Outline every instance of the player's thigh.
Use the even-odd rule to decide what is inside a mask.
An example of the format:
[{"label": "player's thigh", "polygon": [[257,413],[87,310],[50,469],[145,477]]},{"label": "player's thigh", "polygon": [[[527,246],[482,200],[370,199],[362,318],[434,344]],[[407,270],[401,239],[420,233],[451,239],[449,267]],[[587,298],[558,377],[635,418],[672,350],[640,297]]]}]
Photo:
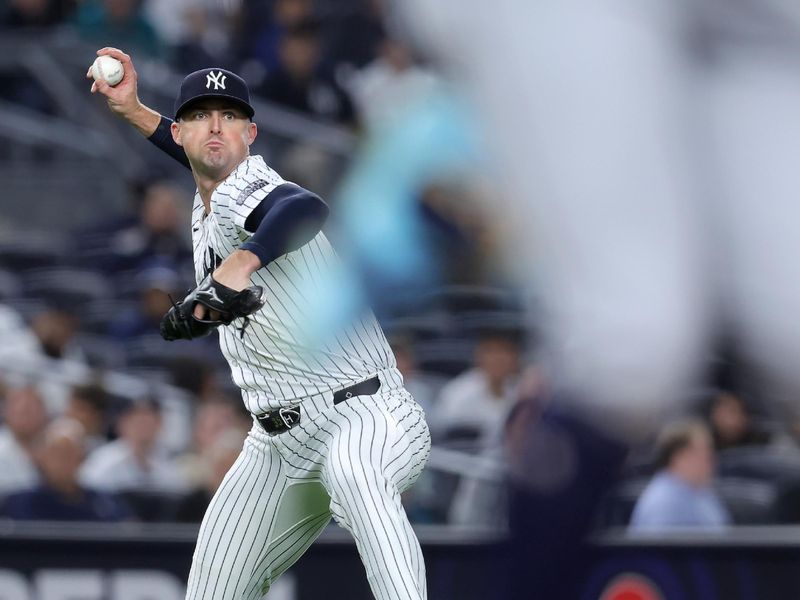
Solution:
[{"label": "player's thigh", "polygon": [[353,503],[360,495],[388,491],[392,494],[401,492],[412,485],[422,470],[430,452],[430,434],[421,408],[404,392],[394,394],[353,398],[339,405],[324,428],[329,434],[327,441],[327,455],[323,472],[323,479],[333,500],[332,511],[338,516],[336,505]]},{"label": "player's thigh", "polygon": [[251,583],[242,598],[259,598],[268,591],[272,583],[296,562],[324,529],[330,521],[331,515],[329,508],[330,498],[322,484],[318,481],[294,482],[287,486],[277,510],[267,543],[261,552],[251,579]]},{"label": "player's thigh", "polygon": [[224,479],[211,502],[201,525],[188,584],[187,600],[233,600],[250,599],[244,593],[251,585],[267,546],[280,504],[287,486],[287,481],[281,457],[270,444],[251,437],[246,440],[243,451]]}]

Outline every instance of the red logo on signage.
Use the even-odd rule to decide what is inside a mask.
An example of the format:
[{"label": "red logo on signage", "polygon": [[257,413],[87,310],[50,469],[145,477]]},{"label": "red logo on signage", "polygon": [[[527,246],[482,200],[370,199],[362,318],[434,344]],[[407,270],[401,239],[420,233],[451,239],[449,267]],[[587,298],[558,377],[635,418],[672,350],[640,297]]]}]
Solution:
[{"label": "red logo on signage", "polygon": [[657,587],[647,578],[637,574],[629,573],[624,573],[612,580],[601,595],[600,600],[663,600],[663,596]]}]

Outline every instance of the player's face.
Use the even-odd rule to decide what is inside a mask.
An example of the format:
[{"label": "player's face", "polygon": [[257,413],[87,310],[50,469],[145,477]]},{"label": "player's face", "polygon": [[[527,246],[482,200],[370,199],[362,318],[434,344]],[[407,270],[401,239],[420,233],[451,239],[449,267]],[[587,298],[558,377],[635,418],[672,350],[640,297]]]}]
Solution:
[{"label": "player's face", "polygon": [[256,125],[250,121],[242,110],[235,105],[219,100],[210,100],[197,103],[182,114],[179,121],[173,125],[173,136],[176,142],[182,146],[194,169],[212,178],[219,180],[227,176],[249,153],[249,147],[255,139],[257,132]]}]

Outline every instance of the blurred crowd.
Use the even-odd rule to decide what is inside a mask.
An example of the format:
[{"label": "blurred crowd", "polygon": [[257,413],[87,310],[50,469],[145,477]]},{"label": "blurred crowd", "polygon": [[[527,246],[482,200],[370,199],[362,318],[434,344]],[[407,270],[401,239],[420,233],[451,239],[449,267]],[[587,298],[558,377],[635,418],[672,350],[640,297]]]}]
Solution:
[{"label": "blurred crowd", "polygon": [[[350,218],[368,221],[377,244],[351,237],[350,242],[386,252],[370,269],[391,269],[395,258],[403,258],[397,282],[418,292],[412,305],[377,307],[409,390],[425,409],[436,449],[431,466],[404,499],[414,522],[501,525],[504,520],[502,473],[492,476],[464,465],[463,456],[500,466],[506,446],[514,443],[514,413],[538,413],[547,390],[548,369],[540,353],[529,303],[511,288],[496,255],[498,214],[486,215],[497,190],[483,182],[474,166],[475,143],[460,104],[419,57],[384,28],[380,0],[231,0],[0,0],[0,28],[22,31],[66,27],[97,47],[109,45],[166,62],[181,73],[215,64],[242,73],[257,96],[324,121],[357,128],[362,136],[339,193],[329,199],[346,227]],[[2,233],[0,265],[0,516],[16,519],[199,521],[213,492],[235,460],[251,425],[212,337],[185,345],[164,343],[157,325],[171,303],[193,285],[187,214],[192,201],[184,188],[167,179],[132,185],[130,210],[60,236]],[[764,409],[758,386],[745,376],[735,352],[720,352],[694,401],[653,439],[647,440],[629,456],[623,478],[601,505],[596,524],[651,531],[677,527],[721,529],[733,524],[800,523],[800,426]],[[283,174],[315,190],[313,160],[306,148],[296,172]],[[109,373],[123,373],[140,384],[128,390],[112,383]],[[396,297],[394,289],[367,290],[372,298]]]},{"label": "blurred crowd", "polygon": [[181,74],[210,66],[221,66],[241,73],[257,95],[281,105],[333,123],[355,125],[359,111],[362,118],[372,122],[385,116],[386,109],[371,109],[375,97],[381,97],[380,105],[397,104],[426,85],[428,77],[412,58],[407,48],[387,34],[382,23],[381,0],[351,0],[332,2],[309,0],[233,0],[222,2],[203,0],[3,0],[0,4],[0,29],[11,31],[40,31],[44,28],[69,28],[85,41],[98,47],[113,46],[124,49],[134,57],[165,61]]}]

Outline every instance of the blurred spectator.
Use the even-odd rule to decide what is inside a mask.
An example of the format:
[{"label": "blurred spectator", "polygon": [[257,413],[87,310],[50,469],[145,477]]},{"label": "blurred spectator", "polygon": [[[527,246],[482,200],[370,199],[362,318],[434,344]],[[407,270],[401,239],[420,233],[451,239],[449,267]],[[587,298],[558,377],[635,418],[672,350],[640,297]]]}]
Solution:
[{"label": "blurred spectator", "polygon": [[[222,11],[225,4],[213,2],[190,2],[185,2],[182,11],[183,33],[178,39],[173,41],[172,62],[176,68],[183,72],[191,72],[213,65],[232,68],[229,44],[232,15]],[[168,11],[172,6],[172,0],[165,0],[159,3]],[[163,19],[155,19],[153,23],[162,23]]]},{"label": "blurred spectator", "polygon": [[280,55],[281,44],[288,30],[314,18],[314,5],[313,0],[275,0],[272,4],[272,9],[269,14],[263,16],[264,21],[260,30],[254,36],[247,51],[247,56],[256,59],[266,74],[270,74],[278,69],[282,62]]},{"label": "blurred spectator", "polygon": [[8,0],[5,6],[0,7],[0,25],[10,29],[21,28],[46,27],[62,23],[72,13],[75,3],[67,0]]},{"label": "blurred spectator", "polygon": [[398,369],[402,374],[405,388],[409,391],[419,405],[429,414],[434,406],[434,386],[418,371],[414,352],[412,339],[408,336],[395,335],[389,341],[396,359]]},{"label": "blurred spectator", "polygon": [[190,484],[197,486],[205,485],[209,478],[209,468],[208,453],[222,435],[227,432],[240,431],[240,440],[239,449],[249,427],[250,422],[242,418],[241,412],[231,399],[223,396],[218,396],[201,403],[195,416],[192,435],[192,446],[190,450],[180,457],[176,461]]},{"label": "blurred spectator", "polygon": [[688,421],[669,425],[660,433],[656,446],[656,464],[658,471],[645,489],[634,507],[630,525],[631,531],[651,531],[679,527],[718,529],[730,523],[731,519],[726,508],[719,499],[712,488],[715,466],[713,442],[708,428],[701,421]]},{"label": "blurred spectator", "polygon": [[383,13],[382,0],[352,0],[345,2],[339,1],[329,3],[329,10],[321,15],[324,25],[325,66],[331,69],[338,80],[345,80],[354,71],[362,68],[375,58],[378,53],[380,44],[384,38]]},{"label": "blurred spectator", "polygon": [[416,64],[408,46],[396,39],[388,38],[381,42],[378,57],[360,71],[352,75],[347,86],[357,110],[359,122],[367,128],[374,129],[388,124],[432,92],[437,83],[437,79],[432,72]]},{"label": "blurred spectator", "polygon": [[475,350],[475,366],[446,384],[442,390],[429,420],[433,434],[441,438],[484,441],[501,427],[516,399],[518,377],[520,369],[521,342],[519,333],[510,331],[490,330],[481,334]]},{"label": "blurred spectator", "polygon": [[0,489],[0,496],[34,486],[39,480],[39,475],[36,469],[33,454],[36,441],[45,428],[48,419],[43,399],[35,387],[28,385],[23,387],[13,387],[6,392],[3,404],[3,426],[0,430]]},{"label": "blurred spectator", "polygon": [[178,299],[181,288],[178,272],[170,266],[161,261],[152,261],[151,265],[147,266],[135,275],[139,291],[139,301],[137,306],[129,312],[120,314],[118,318],[109,325],[109,335],[120,340],[125,340],[143,335],[158,334],[160,321],[172,306],[170,296]]},{"label": "blurred spectator", "polygon": [[130,517],[130,512],[122,503],[111,495],[85,488],[79,483],[77,475],[85,455],[85,438],[83,428],[79,422],[64,418],[56,421],[49,425],[43,436],[43,440],[36,450],[37,463],[41,471],[43,482],[37,487],[9,496],[4,507],[4,514],[13,519],[36,520],[117,521]]},{"label": "blurred spectator", "polygon": [[[196,355],[190,356],[182,356],[171,361],[170,370],[173,384],[195,396],[201,404],[205,401],[215,399],[221,393],[217,372],[213,364]],[[214,350],[219,354],[219,346],[215,337],[211,336],[203,339],[211,340],[208,346],[214,346]]]},{"label": "blurred spectator", "polygon": [[176,506],[175,520],[179,522],[200,522],[212,497],[235,462],[241,452],[246,434],[239,429],[235,428],[224,431],[216,437],[214,443],[202,452],[202,458],[206,464],[204,479]]},{"label": "blurred spectator", "polygon": [[320,53],[319,24],[314,21],[304,21],[287,29],[280,42],[279,51],[280,63],[266,78],[257,91],[267,99],[287,107],[324,120],[351,124],[354,120],[354,112],[352,104],[348,96],[329,73],[320,68]]},{"label": "blurred spectator", "polygon": [[42,352],[50,358],[77,361],[82,361],[84,357],[80,349],[74,342],[74,336],[77,330],[78,321],[75,315],[65,310],[57,309],[50,309],[36,315],[32,320],[31,327],[39,342]]},{"label": "blurred spectator", "polygon": [[20,315],[9,306],[0,303],[0,359],[4,362],[12,358],[35,358],[40,352],[40,347],[38,339],[28,327]]},{"label": "blurred spectator", "polygon": [[158,58],[162,53],[162,45],[155,31],[140,9],[139,0],[86,0],[78,9],[75,19],[79,34],[85,39],[99,47],[108,46],[123,48],[132,55],[145,54]]},{"label": "blurred spectator", "polygon": [[99,223],[87,231],[77,233],[77,240],[82,256],[93,266],[115,273],[120,271],[144,269],[159,261],[174,265],[191,264],[191,252],[186,235],[185,224],[188,220],[187,211],[191,203],[183,189],[169,182],[157,181],[140,192],[141,201],[137,208],[137,214],[111,223]]},{"label": "blurred spectator", "polygon": [[85,486],[105,491],[172,492],[182,491],[185,487],[184,479],[172,463],[158,448],[156,444],[162,423],[160,404],[155,400],[149,398],[127,404],[117,423],[118,439],[98,448],[91,453],[82,468],[80,479]]},{"label": "blurred spectator", "polygon": [[756,423],[752,414],[741,396],[731,391],[719,390],[713,397],[707,410],[707,416],[715,447],[719,451],[737,447],[752,446],[765,446],[771,442],[771,434]]},{"label": "blurred spectator", "polygon": [[109,397],[103,387],[97,384],[88,384],[73,388],[68,400],[64,416],[77,421],[83,428],[83,440],[85,451],[90,452],[107,442],[107,417],[109,405]]},{"label": "blurred spectator", "polygon": [[[64,374],[78,374],[87,368],[85,354],[75,339],[78,325],[78,320],[75,315],[60,308],[51,308],[37,314],[32,320],[31,327],[39,342],[41,354],[58,362],[51,362],[49,367],[53,372],[58,371]],[[53,414],[60,414],[65,409],[70,390],[68,385],[56,378],[46,378],[39,385],[42,394],[49,412]]]}]

